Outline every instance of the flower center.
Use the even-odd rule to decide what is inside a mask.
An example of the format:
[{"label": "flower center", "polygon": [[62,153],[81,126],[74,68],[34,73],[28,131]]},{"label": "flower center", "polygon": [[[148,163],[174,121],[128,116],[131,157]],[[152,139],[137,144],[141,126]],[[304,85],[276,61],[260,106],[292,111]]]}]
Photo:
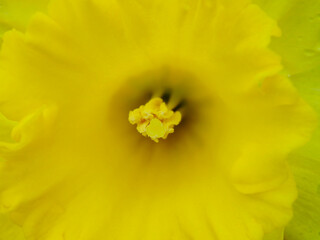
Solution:
[{"label": "flower center", "polygon": [[181,121],[182,116],[180,112],[171,110],[168,106],[163,100],[163,98],[155,97],[145,104],[134,110],[129,112],[129,122],[134,125],[137,124],[137,131],[146,137],[150,137],[154,142],[159,142],[159,138],[166,139],[169,134],[174,132],[174,126],[177,126]]}]

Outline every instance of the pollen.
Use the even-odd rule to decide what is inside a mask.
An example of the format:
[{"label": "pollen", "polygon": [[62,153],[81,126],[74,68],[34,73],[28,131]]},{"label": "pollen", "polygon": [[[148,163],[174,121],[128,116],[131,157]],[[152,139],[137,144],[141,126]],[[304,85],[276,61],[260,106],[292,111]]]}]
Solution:
[{"label": "pollen", "polygon": [[138,108],[134,110],[129,112],[129,122],[133,125],[137,124],[137,131],[143,135],[143,136],[151,138],[153,141],[158,142],[160,138],[165,139],[167,138],[169,134],[174,132],[174,127],[178,125],[181,121],[182,116],[180,112],[171,110],[164,101],[160,98],[153,98],[144,105],[142,105]]}]

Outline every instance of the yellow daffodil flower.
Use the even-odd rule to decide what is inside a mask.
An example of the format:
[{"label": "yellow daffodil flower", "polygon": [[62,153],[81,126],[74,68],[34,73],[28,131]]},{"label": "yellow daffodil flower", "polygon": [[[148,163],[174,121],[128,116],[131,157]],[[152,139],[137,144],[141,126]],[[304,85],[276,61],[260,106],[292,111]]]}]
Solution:
[{"label": "yellow daffodil flower", "polygon": [[[10,240],[19,240],[23,237],[28,240],[98,240],[102,239],[125,240],[182,240],[186,239],[205,240],[283,240],[285,227],[292,217],[292,205],[297,196],[296,186],[287,160],[293,151],[308,141],[316,125],[315,113],[299,94],[283,71],[283,67],[276,47],[269,49],[271,37],[279,37],[281,32],[272,14],[247,0],[68,0],[52,0],[48,11],[33,13],[26,31],[11,30],[4,34],[0,58],[0,210],[22,229],[24,237],[15,226],[7,227],[16,234]],[[291,162],[301,163],[298,158],[291,157]]]}]

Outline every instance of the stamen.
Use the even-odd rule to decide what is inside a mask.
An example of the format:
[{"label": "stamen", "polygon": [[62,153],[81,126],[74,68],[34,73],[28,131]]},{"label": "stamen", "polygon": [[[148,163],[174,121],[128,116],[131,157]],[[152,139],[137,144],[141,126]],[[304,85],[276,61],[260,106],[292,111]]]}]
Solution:
[{"label": "stamen", "polygon": [[138,108],[134,110],[129,112],[129,121],[132,125],[137,124],[137,129],[143,136],[150,137],[153,141],[158,142],[160,138],[166,139],[169,134],[174,132],[174,126],[177,126],[181,121],[181,114],[179,111],[175,111],[170,110],[165,102],[160,98],[152,98],[147,104],[143,105]]}]

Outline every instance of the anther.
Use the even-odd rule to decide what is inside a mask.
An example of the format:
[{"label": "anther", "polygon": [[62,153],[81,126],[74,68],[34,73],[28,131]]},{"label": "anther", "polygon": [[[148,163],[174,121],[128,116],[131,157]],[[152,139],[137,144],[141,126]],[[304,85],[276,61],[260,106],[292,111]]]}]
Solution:
[{"label": "anther", "polygon": [[137,129],[143,136],[150,137],[154,142],[159,142],[159,138],[166,139],[169,134],[174,132],[174,126],[177,126],[181,121],[181,113],[178,111],[174,111],[168,108],[167,104],[163,100],[162,98],[153,98],[147,103],[134,110],[129,112],[129,122],[134,125],[137,124]]}]

